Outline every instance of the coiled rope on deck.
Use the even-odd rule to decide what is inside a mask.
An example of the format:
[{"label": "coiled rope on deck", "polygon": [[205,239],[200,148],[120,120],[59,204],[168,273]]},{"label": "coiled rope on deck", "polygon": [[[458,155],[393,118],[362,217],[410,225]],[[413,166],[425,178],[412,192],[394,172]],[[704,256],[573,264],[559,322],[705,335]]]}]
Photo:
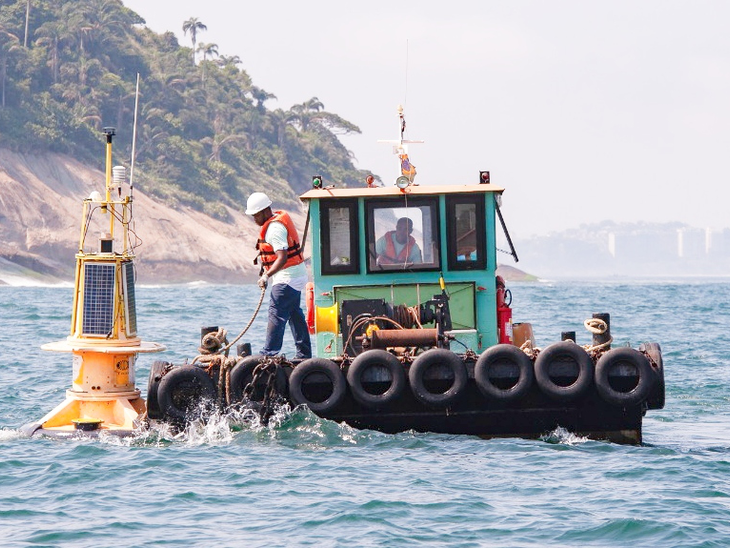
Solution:
[{"label": "coiled rope on deck", "polygon": [[[584,321],[584,326],[590,333],[600,335],[605,333],[608,329],[608,324],[603,320],[599,318],[589,318]],[[610,336],[608,340],[598,345],[584,345],[584,349],[588,352],[595,352],[607,347],[612,343],[614,337]]]},{"label": "coiled rope on deck", "polygon": [[230,405],[231,396],[230,391],[230,372],[240,359],[237,357],[227,358],[228,350],[248,331],[260,310],[265,295],[266,287],[262,287],[259,300],[250,320],[234,340],[228,343],[226,330],[222,328],[215,332],[208,333],[202,338],[199,350],[200,354],[193,359],[191,365],[199,362],[208,364],[206,368],[210,375],[212,368],[216,366],[220,368],[218,383],[219,404],[222,408],[224,403]]},{"label": "coiled rope on deck", "polygon": [[[584,321],[584,326],[590,333],[600,335],[605,333],[608,329],[608,324],[603,320],[599,318],[589,318]],[[534,346],[533,342],[528,338],[519,348],[534,361],[541,351],[539,347]],[[588,353],[597,352],[609,346],[613,342],[613,338],[611,335],[608,340],[598,345],[583,345],[583,347]]]}]

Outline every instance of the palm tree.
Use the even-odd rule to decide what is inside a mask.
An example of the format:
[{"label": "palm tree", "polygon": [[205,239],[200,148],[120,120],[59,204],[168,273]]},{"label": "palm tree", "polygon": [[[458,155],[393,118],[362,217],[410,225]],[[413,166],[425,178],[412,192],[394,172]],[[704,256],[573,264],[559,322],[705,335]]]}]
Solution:
[{"label": "palm tree", "polygon": [[197,52],[201,52],[203,54],[202,69],[202,74],[201,79],[204,83],[206,75],[207,56],[218,56],[218,45],[211,43],[200,43],[197,49]]},{"label": "palm tree", "polygon": [[23,47],[27,49],[28,32],[29,22],[29,18],[31,6],[31,0],[27,0],[26,9],[25,23],[24,40]]},{"label": "palm tree", "polygon": [[265,111],[264,103],[268,100],[278,98],[273,94],[268,92],[256,86],[251,86],[248,91],[251,93],[252,97],[256,102],[256,108],[261,112]]},{"label": "palm tree", "polygon": [[7,70],[7,61],[11,53],[19,48],[19,41],[18,37],[2,28],[0,28],[0,82],[1,94],[0,107],[4,109],[5,107],[5,89]]},{"label": "palm tree", "polygon": [[203,54],[203,61],[206,61],[208,56],[215,57],[213,56],[218,56],[218,48],[217,44],[211,43],[200,43],[196,51]]},{"label": "palm tree", "polygon": [[295,114],[290,111],[284,111],[281,109],[277,109],[269,113],[276,127],[277,133],[277,143],[280,148],[283,148],[285,143],[287,128],[297,119]]},{"label": "palm tree", "polygon": [[323,103],[316,97],[312,98],[300,104],[293,105],[290,110],[293,119],[299,126],[302,132],[319,129],[334,134],[360,133],[360,129],[355,125],[336,114],[325,111]]},{"label": "palm tree", "polygon": [[243,62],[242,61],[239,56],[235,55],[234,56],[220,55],[216,62],[220,67],[226,67],[230,66],[235,67]]},{"label": "palm tree", "polygon": [[300,104],[293,105],[290,110],[294,118],[301,128],[301,131],[305,132],[308,131],[309,125],[314,122],[320,117],[316,114],[324,109],[323,103],[316,97],[312,97],[312,98]]},{"label": "palm tree", "polygon": [[193,64],[195,64],[196,45],[197,41],[197,32],[207,31],[207,26],[194,17],[184,22],[182,28],[185,34],[190,33],[193,48]]},{"label": "palm tree", "polygon": [[39,37],[36,42],[39,46],[47,46],[50,59],[48,63],[52,71],[54,85],[58,82],[60,63],[60,51],[63,44],[71,35],[67,25],[61,21],[55,20],[49,20],[39,27],[35,32]]}]

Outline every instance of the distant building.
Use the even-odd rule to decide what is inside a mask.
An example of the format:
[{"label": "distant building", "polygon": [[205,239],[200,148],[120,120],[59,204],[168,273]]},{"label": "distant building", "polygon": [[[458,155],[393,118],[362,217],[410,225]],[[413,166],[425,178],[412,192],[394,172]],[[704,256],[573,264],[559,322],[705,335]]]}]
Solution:
[{"label": "distant building", "polygon": [[540,277],[547,278],[634,276],[730,276],[730,228],[716,229],[691,227],[680,223],[617,223],[605,221],[570,230],[514,241],[521,260],[520,268]]}]

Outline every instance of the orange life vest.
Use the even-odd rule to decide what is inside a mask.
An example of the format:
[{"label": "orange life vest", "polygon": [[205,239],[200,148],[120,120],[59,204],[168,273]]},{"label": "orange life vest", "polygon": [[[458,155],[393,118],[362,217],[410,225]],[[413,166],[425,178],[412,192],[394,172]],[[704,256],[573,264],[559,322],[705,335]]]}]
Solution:
[{"label": "orange life vest", "polygon": [[276,259],[276,253],[273,248],[273,246],[265,241],[266,232],[271,222],[280,222],[286,227],[287,233],[287,260],[283,269],[302,263],[303,259],[298,236],[292,220],[288,213],[281,211],[275,211],[273,215],[262,226],[256,248],[258,250],[262,268],[268,270]]},{"label": "orange life vest", "polygon": [[384,255],[380,256],[379,259],[380,263],[385,264],[399,264],[407,262],[411,252],[416,243],[415,239],[411,236],[408,236],[408,240],[399,253],[396,256],[395,245],[395,237],[396,231],[389,231],[384,235],[386,246]]}]

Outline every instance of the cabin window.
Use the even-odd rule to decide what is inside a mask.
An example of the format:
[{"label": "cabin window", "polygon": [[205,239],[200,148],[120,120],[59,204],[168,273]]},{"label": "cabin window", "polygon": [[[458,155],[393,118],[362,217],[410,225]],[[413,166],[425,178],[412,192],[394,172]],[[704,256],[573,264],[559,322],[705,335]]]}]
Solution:
[{"label": "cabin window", "polygon": [[439,244],[438,201],[434,198],[403,199],[371,201],[366,204],[367,226],[368,272],[375,273],[408,270],[435,270],[439,268],[440,259]]},{"label": "cabin window", "polygon": [[322,263],[321,268],[323,274],[351,274],[359,272],[359,250],[357,204],[355,200],[338,200],[327,203],[320,201],[321,223]]},{"label": "cabin window", "polygon": [[448,253],[447,262],[450,270],[486,270],[485,225],[485,218],[484,195],[471,195],[447,196],[446,203]]}]

